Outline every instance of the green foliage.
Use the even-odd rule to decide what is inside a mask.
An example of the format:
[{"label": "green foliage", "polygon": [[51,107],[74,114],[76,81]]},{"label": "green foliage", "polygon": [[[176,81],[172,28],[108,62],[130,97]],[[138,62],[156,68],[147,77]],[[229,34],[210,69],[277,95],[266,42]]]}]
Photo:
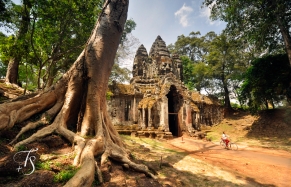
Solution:
[{"label": "green foliage", "polygon": [[195,63],[194,66],[192,73],[195,81],[194,82],[194,87],[195,87],[197,91],[201,91],[203,87],[204,88],[209,87],[210,83],[210,78],[211,80],[210,73],[211,69],[210,68],[206,63],[200,62],[199,63]]},{"label": "green foliage", "polygon": [[240,82],[242,79],[242,74],[246,69],[248,61],[246,57],[247,52],[245,52],[240,40],[233,40],[230,36],[223,33],[212,40],[209,45],[209,52],[206,57],[206,60],[210,69],[210,75],[209,75],[212,79],[211,85],[207,89],[211,91],[215,95],[220,98],[223,98],[224,107],[231,108],[230,99],[230,94],[231,90],[235,90],[234,86],[236,85],[235,82]]},{"label": "green foliage", "polygon": [[127,83],[130,79],[130,76],[131,72],[127,68],[123,68],[121,67],[116,63],[114,63],[109,79],[109,83],[112,83],[114,81],[121,83],[123,83],[127,81]]},{"label": "green foliage", "polygon": [[221,20],[227,22],[227,26],[226,31],[231,34],[236,38],[243,38],[249,42],[257,47],[265,49],[268,48],[270,53],[273,50],[282,50],[283,42],[282,37],[284,37],[285,47],[290,50],[290,40],[291,39],[287,40],[288,36],[290,37],[291,15],[290,13],[291,5],[290,1],[282,0],[262,0],[258,1],[242,0],[237,1],[221,0],[217,1],[213,0],[204,0],[204,5],[210,7],[211,7],[211,18],[217,20]]},{"label": "green foliage", "polygon": [[127,39],[127,35],[133,31],[136,27],[136,24],[134,20],[132,19],[130,19],[126,21],[123,32],[121,38],[120,44],[123,45],[125,40]]},{"label": "green foliage", "polygon": [[209,69],[205,57],[208,52],[210,43],[217,35],[213,32],[209,32],[204,36],[200,36],[200,31],[197,32],[192,32],[187,36],[182,35],[177,37],[178,38],[174,45],[170,44],[168,47],[171,53],[175,53],[180,55],[183,65],[183,81],[188,88],[192,90],[197,89],[195,90],[199,91],[207,85],[209,85],[209,81],[208,77]]},{"label": "green foliage", "polygon": [[[224,31],[236,39],[242,39],[242,46],[247,45],[244,51],[253,51],[252,47],[256,49],[255,51],[263,51],[269,55],[287,52],[290,58],[291,54],[291,37],[290,33],[291,23],[291,15],[290,13],[291,5],[290,1],[280,0],[268,1],[270,0],[252,1],[246,0],[234,1],[222,0],[218,1],[212,0],[204,0],[204,5],[210,7],[211,7],[211,18],[221,20],[227,22],[227,27]],[[254,112],[262,108],[262,102],[265,108],[267,108],[269,103],[274,105],[273,101],[281,100],[279,96],[272,91],[277,85],[270,86],[266,86],[268,84],[258,82],[258,84],[264,84],[266,85],[257,87],[257,90],[253,90],[250,85],[257,84],[252,82],[258,80],[245,80],[243,86],[245,91],[241,93],[245,96],[239,96],[241,92],[237,89],[240,85],[236,83],[236,88],[235,90],[240,103],[245,103],[246,98],[248,98],[250,109]],[[261,55],[253,53],[248,58],[252,60]],[[282,84],[277,87],[280,91],[282,88]],[[291,64],[291,60],[289,57],[289,65]],[[240,59],[242,57],[236,57],[236,59]],[[264,95],[261,99],[260,95]],[[260,81],[263,82],[268,79]],[[246,90],[250,90],[247,93]]]},{"label": "green foliage", "polygon": [[[94,25],[102,8],[103,0],[89,0],[85,3],[78,0],[32,0],[30,1],[23,1],[21,5],[15,5],[8,7],[11,13],[11,24],[14,29],[14,35],[6,36],[0,32],[0,52],[1,72],[0,76],[4,78],[4,70],[6,73],[6,68],[10,59],[17,57],[20,63],[19,68],[19,81],[26,89],[31,90],[39,89],[50,86],[65,73],[76,59],[82,50],[90,35]],[[128,34],[132,32],[136,27],[136,23],[131,19],[126,21],[119,48],[123,50],[116,59],[122,58],[127,55],[130,47],[128,45]],[[118,59],[114,68],[112,77],[120,82],[129,81],[129,77],[130,73],[128,69],[119,67]],[[5,0],[6,3],[11,1]]]},{"label": "green foliage", "polygon": [[55,182],[64,183],[68,181],[77,173],[78,169],[74,167],[71,167],[66,170],[62,170],[54,176],[54,180]]},{"label": "green foliage", "polygon": [[102,8],[103,0],[89,0],[85,3],[77,0],[32,0],[30,1],[23,1],[21,5],[13,5],[9,10],[13,13],[11,18],[15,36],[6,37],[4,42],[0,44],[0,57],[3,64],[7,65],[10,58],[17,58],[20,62],[19,75],[19,80],[26,85],[28,89],[41,88],[45,86],[49,86],[65,72],[66,72],[81,52],[86,42],[97,19],[98,15]]},{"label": "green foliage", "polygon": [[20,64],[19,67],[19,71],[18,73],[19,79],[22,83],[22,87],[25,88],[30,91],[33,91],[37,89],[37,75],[35,71],[34,71],[37,67],[37,66],[25,63],[26,64]]},{"label": "green foliage", "polygon": [[[43,0],[35,2],[33,26],[31,33],[33,37],[31,47],[32,51],[29,62],[33,62],[37,67],[36,71],[38,75],[38,79],[43,79],[45,86],[49,86],[65,72],[66,72],[71,65],[82,51],[83,47],[90,35],[97,18],[97,16],[101,9],[102,4],[101,0],[96,1],[92,0],[87,1],[84,3],[77,0],[69,1],[65,0],[51,0],[49,1]],[[40,80],[38,80],[38,84],[40,84]],[[39,88],[42,85],[38,85]]]},{"label": "green foliage", "polygon": [[11,0],[0,0],[0,27],[5,26],[11,22],[11,14],[10,9],[9,7],[13,4]]},{"label": "green foliage", "polygon": [[16,150],[17,152],[22,151],[26,151],[27,149],[27,147],[23,145],[19,145],[21,146],[16,147]]},{"label": "green foliage", "polygon": [[106,94],[106,99],[109,100],[110,100],[113,95],[113,94],[111,91],[107,91]]},{"label": "green foliage", "polygon": [[55,174],[54,177],[54,181],[57,182],[62,183],[66,182],[72,178],[77,172],[79,168],[77,168],[73,166],[64,164],[59,162],[47,161],[43,162],[39,161],[36,164],[36,169],[41,170],[51,170],[52,167],[56,167],[61,168],[61,171]]},{"label": "green foliage", "polygon": [[174,45],[174,47],[171,43],[170,48],[171,53],[176,53],[180,55],[184,55],[189,57],[190,60],[194,62],[201,61],[203,57],[203,54],[205,54],[204,43],[204,38],[202,37],[198,37],[200,36],[200,32],[199,31],[197,32],[192,32],[188,35],[190,36],[183,36],[185,35],[178,36],[178,38]]},{"label": "green foliage", "polygon": [[2,33],[0,33],[0,59],[3,64],[3,65],[7,66],[11,57],[12,55],[13,57],[13,48],[15,48],[14,44],[15,42],[15,36],[11,35],[12,36],[7,36]]},{"label": "green foliage", "polygon": [[268,104],[274,104],[274,102],[278,102],[283,99],[282,95],[285,94],[286,90],[289,86],[290,78],[290,68],[287,54],[280,54],[278,55],[267,55],[261,58],[258,58],[252,61],[252,65],[247,71],[245,75],[245,79],[241,87],[241,99],[244,103],[248,103],[251,111],[255,112],[263,107],[264,108],[268,108]]},{"label": "green foliage", "polygon": [[221,137],[219,133],[218,135],[217,132],[208,132],[206,138],[207,139],[210,141],[214,142],[215,140],[215,142],[220,141]]},{"label": "green foliage", "polygon": [[217,36],[214,32],[210,32],[203,36],[199,37],[200,32],[191,32],[188,36],[180,35],[174,45],[169,45],[169,48],[172,53],[178,53],[181,57],[183,65],[183,81],[188,88],[192,90],[202,91],[206,91],[209,95],[213,95],[221,99],[226,107],[231,108],[230,101],[230,92],[234,93],[238,95],[237,89],[239,88],[239,85],[243,78],[243,74],[248,66],[249,60],[252,56],[250,52],[251,48],[245,45],[242,40],[236,39],[225,33]]},{"label": "green foliage", "polygon": [[51,170],[51,167],[50,167],[52,163],[50,161],[42,162],[38,161],[40,162],[36,162],[36,169],[41,170]]},{"label": "green foliage", "polygon": [[209,84],[209,78],[208,80],[209,70],[209,66],[202,62],[195,63],[192,61],[186,56],[181,56],[180,58],[183,64],[183,81],[187,87],[188,89],[192,90],[196,89],[197,91],[201,91],[202,88]]},{"label": "green foliage", "polygon": [[187,87],[188,89],[193,90],[194,88],[194,77],[192,73],[194,69],[194,66],[192,61],[186,56],[181,56],[180,58],[182,62],[183,66],[183,81]]},{"label": "green foliage", "polygon": [[236,103],[231,103],[232,108],[236,108],[236,109],[240,108],[240,105]]},{"label": "green foliage", "polygon": [[0,79],[3,79],[5,77],[7,69],[7,68],[0,60]]},{"label": "green foliage", "polygon": [[121,39],[115,58],[113,68],[112,66],[111,74],[109,78],[109,84],[112,84],[113,80],[119,83],[123,83],[131,81],[130,80],[131,71],[127,68],[120,65],[126,65],[121,63],[124,61],[129,60],[128,57],[132,56],[133,52],[132,53],[132,49],[136,50],[137,44],[139,43],[137,39],[131,35],[131,32],[135,29],[136,25],[136,23],[131,19],[130,19],[126,21]]}]

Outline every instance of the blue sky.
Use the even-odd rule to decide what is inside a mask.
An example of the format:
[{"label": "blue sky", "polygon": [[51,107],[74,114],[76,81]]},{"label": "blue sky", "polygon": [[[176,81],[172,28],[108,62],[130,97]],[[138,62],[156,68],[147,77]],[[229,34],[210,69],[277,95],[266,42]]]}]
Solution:
[{"label": "blue sky", "polygon": [[[136,29],[132,33],[132,35],[139,40],[140,44],[143,44],[149,52],[152,45],[158,35],[160,35],[167,45],[174,44],[178,36],[183,35],[188,36],[190,32],[194,31],[195,32],[200,31],[202,36],[211,31],[213,31],[219,35],[226,25],[224,22],[216,21],[211,21],[209,18],[210,12],[208,8],[201,8],[203,0],[129,0],[128,19],[133,19],[137,25]],[[122,67],[132,68],[133,59],[136,51],[139,46],[135,45],[131,49],[131,54],[127,58],[120,61]],[[16,3],[20,4],[22,0],[12,0]]]},{"label": "blue sky", "polygon": [[[133,36],[137,38],[141,44],[145,46],[148,52],[150,49],[152,44],[155,40],[158,35],[160,35],[167,45],[176,41],[178,36],[183,35],[188,36],[190,32],[194,31],[195,32],[200,31],[202,36],[208,32],[213,31],[219,35],[224,28],[226,24],[222,22],[218,21],[210,21],[209,16],[210,12],[208,8],[201,8],[203,0],[130,0],[128,14],[128,19],[132,18],[136,22],[137,26],[136,29],[132,32]],[[22,0],[13,0],[14,2],[19,4]]]},{"label": "blue sky", "polygon": [[129,7],[128,15],[128,19],[132,18],[136,22],[137,26],[135,30],[132,32],[133,36],[137,38],[146,48],[149,53],[152,44],[155,40],[158,35],[160,35],[167,45],[176,41],[178,36],[183,35],[188,36],[190,32],[194,31],[195,32],[200,31],[202,36],[211,31],[215,31],[219,35],[224,28],[226,24],[222,22],[218,21],[210,21],[209,16],[210,12],[208,8],[201,9],[203,0],[130,0]]}]

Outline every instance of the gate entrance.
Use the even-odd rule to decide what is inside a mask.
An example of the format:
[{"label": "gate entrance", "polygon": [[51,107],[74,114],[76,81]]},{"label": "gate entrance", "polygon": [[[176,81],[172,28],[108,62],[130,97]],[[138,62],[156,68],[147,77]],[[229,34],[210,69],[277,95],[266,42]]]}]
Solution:
[{"label": "gate entrance", "polygon": [[168,114],[169,128],[171,133],[172,131],[172,135],[177,137],[181,136],[179,121],[178,111],[180,107],[178,106],[179,104],[179,95],[175,86],[172,85],[168,94],[167,93],[168,103]]}]

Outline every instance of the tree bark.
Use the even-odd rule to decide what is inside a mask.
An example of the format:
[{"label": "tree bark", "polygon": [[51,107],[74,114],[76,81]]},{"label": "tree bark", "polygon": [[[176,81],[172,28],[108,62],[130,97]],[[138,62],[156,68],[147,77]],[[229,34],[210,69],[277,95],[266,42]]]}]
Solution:
[{"label": "tree bark", "polygon": [[225,116],[226,116],[232,113],[233,109],[231,106],[230,100],[228,87],[227,85],[227,81],[225,77],[224,70],[225,72],[225,64],[223,64],[222,69],[222,78],[221,78],[222,80],[224,92],[224,107],[225,113],[224,111]]},{"label": "tree bark", "polygon": [[[110,158],[129,165],[132,169],[142,172],[151,177],[156,178],[145,165],[136,164],[130,161],[129,157],[117,132],[114,128],[107,112],[106,103],[106,93],[109,77],[123,29],[126,20],[129,0],[107,0],[104,4],[104,6],[98,20],[84,49],[68,72],[54,85],[42,93],[36,96],[26,100],[7,103],[0,105],[0,132],[13,127],[16,124],[30,118],[34,114],[42,112],[41,118],[43,124],[53,120],[51,124],[39,130],[31,136],[15,144],[14,148],[30,143],[53,133],[57,133],[69,140],[73,146],[76,154],[73,165],[80,165],[80,169],[71,180],[69,180],[65,186],[91,186],[94,179],[94,172],[99,170],[96,163],[95,156],[101,155],[100,165],[102,166]],[[12,143],[16,142],[18,137],[24,132],[33,129],[37,126],[35,123],[29,123],[22,129]]]},{"label": "tree bark", "polygon": [[225,96],[224,106],[225,108],[232,109],[230,101],[229,92],[229,91],[226,84],[224,83],[223,87],[224,89],[224,98]]},{"label": "tree bark", "polygon": [[9,61],[6,74],[5,81],[6,82],[13,84],[17,84],[18,78],[18,69],[20,60],[19,57],[13,57],[15,58],[11,58]]},{"label": "tree bark", "polygon": [[230,102],[229,92],[226,82],[225,84],[226,80],[223,81],[224,95],[224,107],[225,113],[224,111],[225,117],[232,113],[233,111],[233,109]]},{"label": "tree bark", "polygon": [[290,65],[291,67],[291,38],[290,33],[288,29],[289,28],[286,28],[282,22],[282,20],[278,17],[277,16],[277,20],[279,27],[281,33],[283,38],[286,50],[286,54],[287,53]]},{"label": "tree bark", "polygon": [[[5,79],[5,82],[15,84],[19,83],[18,82],[18,72],[19,64],[22,58],[22,55],[20,51],[14,51],[14,55],[9,61]],[[16,46],[17,46],[17,41],[22,40],[24,40],[25,36],[28,31],[29,26],[30,22],[30,16],[29,14],[31,6],[30,2],[24,0],[23,3],[23,9],[22,13],[21,24],[18,34],[18,36],[14,45],[14,49],[12,50],[18,50]],[[27,48],[27,44],[23,44],[20,48],[23,48],[20,50],[24,50]],[[25,43],[27,42],[22,42]]]}]

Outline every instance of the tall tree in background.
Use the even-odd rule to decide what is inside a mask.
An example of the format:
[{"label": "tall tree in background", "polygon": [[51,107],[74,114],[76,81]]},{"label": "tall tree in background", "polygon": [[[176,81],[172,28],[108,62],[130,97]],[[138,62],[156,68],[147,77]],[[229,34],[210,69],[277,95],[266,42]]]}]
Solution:
[{"label": "tall tree in background", "polygon": [[[32,90],[36,88],[41,89],[50,87],[55,81],[59,79],[62,74],[65,73],[81,51],[91,32],[91,27],[97,19],[97,16],[101,9],[101,0],[89,0],[84,3],[82,3],[77,0],[70,1],[64,0],[39,0],[30,2],[33,3],[30,13],[30,26],[25,39],[26,51],[21,47],[8,47],[12,37],[6,37],[6,41],[1,39],[1,57],[2,61],[7,61],[7,56],[11,56],[15,53],[22,57],[19,68],[18,75],[18,81],[27,89]],[[121,82],[129,82],[130,78],[130,71],[122,61],[126,61],[132,53],[132,49],[139,41],[130,34],[136,27],[134,20],[130,19],[126,23],[120,42],[120,43],[110,78],[110,82],[113,80]],[[15,5],[14,13],[23,11],[19,5]],[[16,29],[18,24],[14,23]]]},{"label": "tall tree in background", "polygon": [[27,34],[29,29],[30,21],[30,10],[32,6],[32,2],[29,1],[31,0],[23,0],[23,4],[21,8],[20,14],[20,18],[19,29],[16,35],[15,43],[12,47],[12,52],[10,52],[11,57],[10,57],[7,69],[5,80],[5,82],[15,84],[17,84],[18,80],[18,72],[19,64],[24,54],[28,52],[28,45],[29,41],[27,39]]},{"label": "tall tree in background", "polygon": [[0,0],[0,27],[4,26],[9,23],[11,22],[11,12],[10,12],[8,7],[11,6],[11,0]]},{"label": "tall tree in background", "polygon": [[[19,133],[13,142],[14,144],[20,135],[26,131],[34,129],[37,125],[40,129],[29,137],[15,144],[14,148],[27,144],[54,133],[58,133],[69,141],[74,145],[76,154],[74,162],[75,165],[80,165],[80,168],[73,178],[69,180],[65,186],[91,186],[94,179],[95,171],[99,171],[98,164],[96,163],[95,156],[100,155],[100,165],[103,166],[105,162],[109,162],[108,158],[116,160],[122,163],[126,163],[130,167],[145,174],[155,178],[146,166],[134,163],[130,159],[117,132],[112,125],[107,109],[106,102],[106,90],[110,74],[126,20],[129,0],[107,0],[89,39],[86,44],[84,49],[72,66],[57,83],[42,93],[38,95],[25,100],[17,101],[6,103],[0,105],[0,128],[1,132],[12,127],[38,113],[43,112],[39,122],[27,124]],[[49,124],[42,128],[43,124]]]},{"label": "tall tree in background", "polygon": [[211,8],[211,17],[214,19],[220,19],[227,22],[227,26],[226,31],[236,36],[245,37],[251,43],[264,48],[268,47],[270,51],[278,45],[284,42],[286,52],[288,55],[290,66],[291,64],[291,35],[290,31],[291,25],[291,16],[290,12],[291,8],[291,1],[281,0],[259,0],[261,1],[245,0],[236,1],[222,0],[217,1],[215,0],[204,0],[204,5]]},{"label": "tall tree in background", "polygon": [[246,69],[246,62],[248,61],[243,58],[240,47],[241,47],[241,43],[237,40],[238,41],[231,41],[225,34],[221,34],[214,39],[211,43],[209,49],[209,53],[206,58],[207,62],[211,69],[211,73],[215,83],[217,83],[216,87],[221,88],[221,93],[223,94],[224,102],[224,107],[227,113],[232,111],[232,107],[230,101],[230,81],[238,79],[239,75],[243,74],[245,67]]},{"label": "tall tree in background", "polygon": [[[10,48],[8,52],[2,51],[0,53],[6,53],[6,56],[11,56],[11,59],[22,59],[15,62],[22,62],[20,66],[26,66],[26,73],[19,72],[17,69],[18,68],[17,63],[10,63],[13,71],[12,74],[9,67],[8,69],[6,79],[7,81],[10,74],[15,75],[19,75],[20,81],[26,84],[37,85],[38,89],[51,86],[53,82],[61,76],[67,70],[77,57],[81,51],[91,33],[91,29],[95,22],[98,14],[101,10],[102,0],[89,0],[85,3],[75,0],[71,1],[65,0],[40,0],[36,1],[32,0],[25,0],[21,6],[15,4],[13,11],[20,15],[24,14],[27,18],[25,23],[22,19],[18,25],[17,16],[13,19],[17,35],[18,36],[22,33],[21,37],[16,37],[15,46]],[[27,77],[32,75],[36,75],[37,81],[32,80],[26,81]],[[24,34],[20,26],[24,24],[26,23],[26,33]],[[25,8],[28,2],[30,9]],[[15,80],[17,76],[13,76]]]},{"label": "tall tree in background", "polygon": [[177,53],[181,55],[181,59],[183,63],[184,84],[190,89],[194,89],[200,92],[207,92],[208,95],[214,95],[222,99],[226,111],[232,111],[230,100],[231,100],[234,92],[237,96],[239,95],[238,88],[242,81],[244,73],[249,64],[251,51],[242,40],[236,39],[224,33],[218,36],[214,32],[210,32],[203,36],[199,37],[198,38],[199,32],[191,32],[189,36],[185,37],[184,35],[179,36],[174,45],[170,44],[169,48],[172,53]]},{"label": "tall tree in background", "polygon": [[182,35],[177,37],[177,41],[173,44],[170,44],[168,47],[172,54],[176,53],[180,55],[183,65],[183,81],[188,88],[192,90],[195,89],[200,92],[208,83],[207,74],[208,68],[205,63],[205,56],[208,52],[208,48],[209,44],[213,39],[217,35],[213,32],[209,32],[204,36],[200,36],[200,31],[196,32],[192,32],[187,36]]},{"label": "tall tree in background", "polygon": [[75,0],[38,0],[35,4],[35,8],[33,12],[34,18],[32,22],[31,35],[31,46],[32,50],[31,61],[37,66],[38,82],[38,88],[50,87],[56,79],[60,77],[65,72],[66,72],[71,65],[80,53],[87,40],[91,33],[92,26],[95,22],[103,4],[101,0],[87,0],[86,3]]},{"label": "tall tree in background", "polygon": [[282,101],[282,96],[289,86],[290,78],[291,73],[287,54],[280,54],[276,55],[266,55],[260,58],[258,58],[252,61],[252,66],[248,69],[246,73],[245,78],[241,87],[241,93],[240,97],[243,102],[248,104],[251,109],[251,111],[255,112],[260,109],[268,109],[270,104],[274,109],[276,103]]},{"label": "tall tree in background", "polygon": [[196,90],[201,93],[202,89],[204,90],[209,87],[211,77],[209,77],[210,70],[208,65],[203,62],[198,62],[194,63],[193,60],[192,62],[188,56],[181,56],[180,58],[183,64],[183,81],[187,88],[191,90]]},{"label": "tall tree in background", "polygon": [[188,37],[183,35],[177,37],[177,41],[175,42],[174,46],[169,45],[170,50],[172,53],[176,53],[180,55],[183,55],[188,56],[191,61],[196,62],[200,60],[201,60],[203,53],[203,48],[202,42],[203,44],[203,38],[199,37],[200,36],[200,32],[199,31],[197,32],[191,32]]}]

